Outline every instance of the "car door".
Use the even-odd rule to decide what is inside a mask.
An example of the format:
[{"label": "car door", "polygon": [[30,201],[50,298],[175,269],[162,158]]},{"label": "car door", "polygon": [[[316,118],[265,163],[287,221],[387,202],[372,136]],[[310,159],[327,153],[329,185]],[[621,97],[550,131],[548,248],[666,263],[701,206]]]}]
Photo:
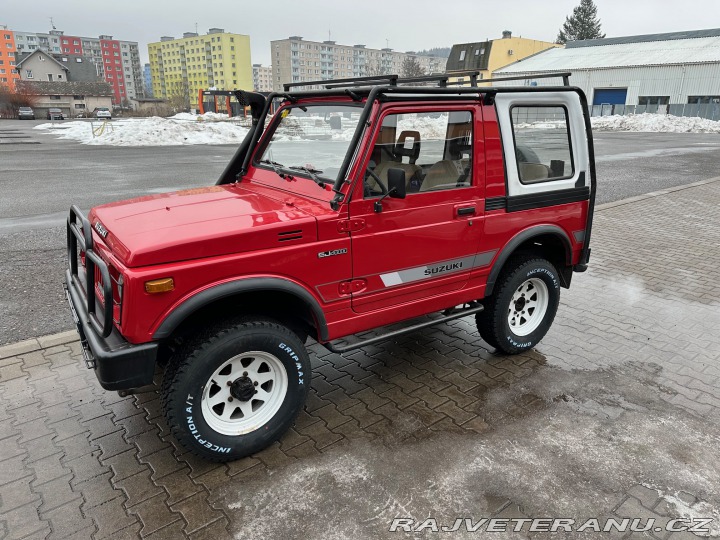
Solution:
[{"label": "car door", "polygon": [[[466,284],[472,269],[490,263],[479,251],[484,210],[484,150],[483,146],[481,108],[473,105],[426,105],[419,107],[401,107],[389,105],[380,113],[371,152],[364,158],[365,181],[363,185],[356,185],[350,205],[350,217],[361,226],[350,234],[353,270],[352,305],[354,311],[363,313],[409,303],[417,302],[461,288]],[[404,171],[408,193],[404,199],[385,196],[388,171],[394,168]]]}]

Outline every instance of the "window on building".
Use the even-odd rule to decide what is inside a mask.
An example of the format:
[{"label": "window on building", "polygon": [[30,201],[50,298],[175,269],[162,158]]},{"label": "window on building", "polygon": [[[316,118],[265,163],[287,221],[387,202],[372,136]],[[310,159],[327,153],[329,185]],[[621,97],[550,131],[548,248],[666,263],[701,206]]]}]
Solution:
[{"label": "window on building", "polygon": [[59,95],[52,95],[48,97],[50,98],[48,99],[53,100],[60,100],[61,98],[61,96]]},{"label": "window on building", "polygon": [[638,105],[642,106],[657,105],[669,105],[669,96],[640,96],[638,100]]},{"label": "window on building", "polygon": [[85,104],[83,103],[76,103],[74,106],[75,109],[79,109],[80,110],[85,109]]},{"label": "window on building", "polygon": [[83,95],[73,95],[73,99],[76,100],[84,100],[85,98],[85,96]]},{"label": "window on building", "polygon": [[538,106],[516,106],[511,109],[514,139],[515,140],[518,172],[520,180],[523,184],[535,183],[572,177],[574,173],[574,166],[572,158],[569,126],[566,109],[561,106],[542,107]]},{"label": "window on building", "polygon": [[3,68],[0,68],[0,74],[5,74],[6,72],[7,71]]},{"label": "window on building", "polygon": [[720,96],[688,96],[688,104],[720,104]]},{"label": "window on building", "polygon": [[27,79],[31,79],[33,78],[33,74],[32,70],[26,70],[26,77]]}]

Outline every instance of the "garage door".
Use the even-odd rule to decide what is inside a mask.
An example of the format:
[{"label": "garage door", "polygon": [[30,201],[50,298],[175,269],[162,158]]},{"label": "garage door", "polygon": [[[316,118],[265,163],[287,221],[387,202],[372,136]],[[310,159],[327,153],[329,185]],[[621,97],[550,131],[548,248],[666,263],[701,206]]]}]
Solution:
[{"label": "garage door", "polygon": [[627,88],[620,89],[595,89],[594,92],[593,105],[601,105],[605,104],[616,105],[625,105],[627,94]]}]

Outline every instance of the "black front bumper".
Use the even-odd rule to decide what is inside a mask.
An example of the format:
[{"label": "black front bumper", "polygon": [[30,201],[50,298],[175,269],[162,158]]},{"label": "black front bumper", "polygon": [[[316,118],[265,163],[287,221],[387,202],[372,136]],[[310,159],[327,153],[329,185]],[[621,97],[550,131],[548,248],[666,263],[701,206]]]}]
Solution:
[{"label": "black front bumper", "polygon": [[[92,250],[92,238],[87,221],[77,208],[73,207],[68,224],[68,245],[69,267],[66,272],[64,287],[74,321],[81,339],[86,365],[93,369],[102,387],[107,390],[126,390],[152,384],[159,344],[154,342],[136,345],[128,343],[112,324],[112,298],[105,289],[102,318],[96,313],[97,305],[93,283],[94,277],[94,266],[99,266],[104,277],[108,275],[106,265]],[[88,264],[85,288],[78,274],[77,253],[78,243],[84,252]],[[82,229],[77,226],[79,220],[82,224]],[[90,290],[90,296],[85,292]]]}]

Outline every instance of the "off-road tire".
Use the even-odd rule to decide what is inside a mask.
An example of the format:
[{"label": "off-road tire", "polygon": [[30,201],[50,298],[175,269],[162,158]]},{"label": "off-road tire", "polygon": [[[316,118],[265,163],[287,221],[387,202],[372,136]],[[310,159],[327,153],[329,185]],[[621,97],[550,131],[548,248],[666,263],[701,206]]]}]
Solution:
[{"label": "off-road tire", "polygon": [[[527,350],[537,345],[549,330],[556,314],[560,298],[560,280],[556,267],[546,260],[526,255],[517,255],[510,259],[498,279],[493,295],[484,301],[485,309],[476,315],[476,324],[481,337],[494,348],[508,354],[516,354]],[[514,294],[526,283],[536,284],[546,297],[547,301],[542,314],[538,314],[535,327],[526,335],[517,335],[511,327],[510,320],[517,304],[513,300]],[[545,291],[541,290],[544,283]],[[525,328],[532,328],[531,324]]]},{"label": "off-road tire", "polygon": [[[171,358],[164,374],[161,391],[165,416],[171,432],[178,442],[192,453],[210,461],[220,462],[231,461],[258,452],[280,438],[291,426],[304,405],[310,385],[311,369],[309,357],[303,345],[294,333],[278,323],[268,320],[244,318],[205,330],[190,338]],[[252,351],[271,358],[279,373],[284,367],[285,396],[278,399],[278,411],[262,425],[252,431],[242,434],[225,434],[210,425],[219,421],[212,418],[212,411],[208,411],[210,393],[219,386],[211,381],[226,362],[246,362],[244,354]],[[231,367],[231,377],[235,377],[235,367]],[[232,406],[241,404],[237,397]],[[252,397],[244,401],[252,404]]]}]

